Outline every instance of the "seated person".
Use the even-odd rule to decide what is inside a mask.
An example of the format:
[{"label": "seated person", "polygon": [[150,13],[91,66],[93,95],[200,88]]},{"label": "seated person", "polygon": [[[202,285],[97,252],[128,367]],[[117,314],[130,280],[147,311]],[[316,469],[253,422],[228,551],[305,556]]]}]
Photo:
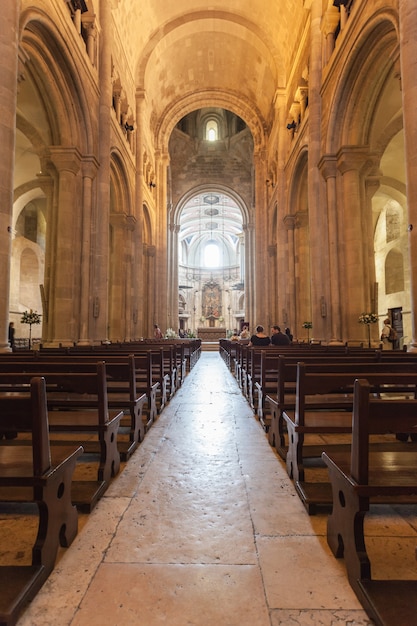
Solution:
[{"label": "seated person", "polygon": [[252,335],[250,341],[249,346],[265,346],[269,345],[271,341],[269,337],[265,335],[263,326],[259,325],[256,328],[256,334]]},{"label": "seated person", "polygon": [[271,329],[271,344],[274,345],[290,345],[291,342],[289,336],[286,334],[282,333],[280,328],[278,325],[274,325]]},{"label": "seated person", "polygon": [[250,335],[249,330],[247,325],[243,326],[242,330],[239,336],[240,339],[245,339],[245,340],[250,338]]},{"label": "seated person", "polygon": [[238,341],[239,339],[239,335],[237,329],[234,329],[233,333],[230,338],[231,341]]}]

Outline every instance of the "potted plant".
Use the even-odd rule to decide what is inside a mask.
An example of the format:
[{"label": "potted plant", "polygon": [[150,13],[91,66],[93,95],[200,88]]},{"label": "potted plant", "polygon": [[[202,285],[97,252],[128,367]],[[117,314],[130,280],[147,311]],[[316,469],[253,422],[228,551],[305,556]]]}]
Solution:
[{"label": "potted plant", "polygon": [[25,311],[22,316],[21,321],[22,324],[29,324],[29,349],[31,349],[31,330],[32,324],[40,324],[41,322],[41,318],[39,314],[31,309],[29,310],[31,311]]},{"label": "potted plant", "polygon": [[358,321],[359,323],[364,324],[367,326],[368,332],[368,345],[369,349],[371,347],[370,326],[370,325],[378,322],[378,317],[375,313],[371,312],[372,313],[363,313],[359,316]]},{"label": "potted plant", "polygon": [[312,327],[312,323],[311,321],[307,321],[302,324],[302,325],[303,328],[307,329],[308,333],[308,344],[310,341],[310,330]]}]

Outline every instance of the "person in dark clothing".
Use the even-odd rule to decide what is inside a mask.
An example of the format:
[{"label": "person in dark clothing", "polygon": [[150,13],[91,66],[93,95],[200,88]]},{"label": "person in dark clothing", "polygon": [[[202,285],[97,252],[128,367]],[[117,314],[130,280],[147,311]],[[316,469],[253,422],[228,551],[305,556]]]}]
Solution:
[{"label": "person in dark clothing", "polygon": [[252,335],[250,341],[249,346],[266,346],[270,344],[270,339],[269,337],[265,335],[263,326],[259,325],[256,328],[256,334]]},{"label": "person in dark clothing", "polygon": [[291,333],[290,328],[286,327],[285,329],[285,333],[288,337],[290,341],[291,344],[293,339],[293,334]]},{"label": "person in dark clothing", "polygon": [[13,351],[14,348],[15,342],[15,333],[14,322],[10,322],[9,324],[8,333],[8,338],[9,344]]},{"label": "person in dark clothing", "polygon": [[271,341],[272,345],[288,345],[291,343],[289,338],[287,334],[282,333],[280,327],[276,325],[274,325],[271,329]]}]

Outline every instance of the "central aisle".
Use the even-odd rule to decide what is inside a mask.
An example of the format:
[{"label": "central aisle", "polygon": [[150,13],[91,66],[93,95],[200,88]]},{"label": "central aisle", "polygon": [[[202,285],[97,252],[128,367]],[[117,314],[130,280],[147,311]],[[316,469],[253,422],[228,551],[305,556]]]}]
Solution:
[{"label": "central aisle", "polygon": [[326,516],[308,517],[297,496],[283,466],[218,353],[202,353],[199,361],[92,514],[83,520],[80,532],[74,543],[63,555],[46,584],[19,622],[19,626],[126,626],[130,625],[157,626],[247,626],[369,624],[346,579],[343,562],[337,562],[328,549],[325,536]]}]

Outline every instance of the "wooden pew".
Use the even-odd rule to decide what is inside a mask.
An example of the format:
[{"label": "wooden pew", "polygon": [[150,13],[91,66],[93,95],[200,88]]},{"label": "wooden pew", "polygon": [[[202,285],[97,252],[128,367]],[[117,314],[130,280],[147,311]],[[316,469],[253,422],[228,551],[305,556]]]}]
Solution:
[{"label": "wooden pew", "polygon": [[[90,460],[90,454],[98,458],[97,480],[74,480],[72,486],[72,499],[80,510],[90,512],[106,490],[112,477],[118,473],[120,466],[120,456],[117,445],[117,435],[123,413],[120,409],[110,413],[108,407],[106,372],[105,364],[99,362],[94,373],[83,372],[47,373],[46,380],[49,425],[51,445],[67,445],[68,441],[67,436],[71,434],[71,443],[75,442],[83,446],[84,452],[79,461]],[[34,373],[0,374],[0,403],[6,402],[10,394],[17,395],[23,393]]]},{"label": "wooden pew", "polygon": [[350,453],[340,454],[323,453],[323,458],[329,470],[333,492],[333,511],[328,519],[327,534],[328,543],[334,555],[339,558],[344,556],[349,582],[368,614],[377,626],[417,625],[417,580],[376,580],[372,578],[371,564],[366,549],[364,534],[364,519],[372,502],[408,503],[417,501],[417,450],[398,453],[371,450],[369,436],[373,433],[393,433],[399,429],[405,432],[417,433],[417,400],[383,400],[372,397],[372,388],[367,380],[356,380],[355,384],[352,423],[352,445]]},{"label": "wooden pew", "polygon": [[[353,386],[355,378],[365,375],[372,384],[374,393],[395,394],[395,395],[407,393],[414,398],[416,392],[417,378],[417,364],[414,364],[414,371],[410,372],[410,366],[378,363],[370,364],[311,364],[297,363],[297,380],[295,409],[285,408],[282,414],[288,433],[288,449],[286,457],[287,474],[294,480],[297,493],[310,514],[315,513],[318,506],[330,505],[332,501],[328,482],[306,481],[304,467],[306,459],[319,459],[323,451],[333,448],[326,444],[305,446],[305,437],[309,435],[338,435],[351,433],[351,414],[353,398]],[[400,449],[399,442],[393,442],[396,450]],[[335,443],[335,447],[340,449],[341,444]]]},{"label": "wooden pew", "polygon": [[[121,460],[127,461],[145,436],[145,426],[142,415],[146,399],[146,395],[137,391],[136,386],[135,365],[134,356],[121,354],[116,357],[112,355],[107,357],[106,364],[108,408],[123,410],[129,417],[122,416],[118,433],[118,447]],[[60,354],[50,355],[30,359],[0,358],[0,373],[21,373],[26,372],[46,376],[51,373],[67,373],[72,372],[95,373],[97,369],[97,362],[98,356],[91,354],[79,356]]]},{"label": "wooden pew", "polygon": [[[135,375],[135,393],[138,398],[145,394],[146,398],[146,403],[141,402],[141,409],[143,417],[143,425],[140,430],[139,437],[141,442],[145,433],[150,427],[156,418],[158,413],[157,395],[159,390],[159,381],[155,379],[155,369],[153,366],[154,352],[151,350],[142,350],[144,351],[134,353]],[[109,364],[113,361],[120,362],[121,358],[128,358],[129,354],[125,352],[117,345],[112,349],[100,346],[53,349],[45,348],[40,351],[38,356],[35,351],[32,354],[32,359],[43,363],[47,361],[55,363],[57,358],[62,359],[68,359],[73,362],[96,362],[100,359]],[[139,428],[140,423],[137,419],[136,424]],[[131,451],[125,454],[130,454]]]},{"label": "wooden pew", "polygon": [[[264,386],[266,390],[265,404],[268,408],[269,421],[268,436],[270,444],[276,448],[281,457],[285,460],[287,452],[287,444],[285,440],[285,430],[282,414],[283,409],[295,409],[295,391],[297,376],[297,363],[301,360],[286,353],[275,356],[266,355],[266,360],[270,359],[268,378]],[[404,359],[402,355],[407,353],[400,353],[395,361],[390,362],[381,359],[381,352],[377,351],[366,355],[336,355],[305,356],[301,361],[310,368],[314,366],[324,372],[334,370],[333,366],[347,368],[354,374],[356,370],[359,376],[361,371],[366,373],[370,367],[384,373],[404,371],[408,373],[416,370],[417,364],[417,358],[409,359]],[[259,393],[265,394],[264,388]]]},{"label": "wooden pew", "polygon": [[[15,624],[20,611],[36,594],[54,568],[59,545],[66,547],[71,544],[78,531],[78,522],[77,511],[71,500],[71,483],[77,459],[82,452],[82,447],[67,446],[58,448],[50,447],[45,382],[40,376],[31,379],[25,394],[18,397],[9,396],[0,402],[0,428],[6,430],[11,426],[20,430],[28,430],[31,434],[30,445],[7,445],[0,442],[0,502],[28,503],[32,502],[37,504],[39,519],[37,536],[32,551],[32,561],[30,565],[0,565],[0,623],[7,625]],[[14,510],[15,515],[18,505]]]}]

